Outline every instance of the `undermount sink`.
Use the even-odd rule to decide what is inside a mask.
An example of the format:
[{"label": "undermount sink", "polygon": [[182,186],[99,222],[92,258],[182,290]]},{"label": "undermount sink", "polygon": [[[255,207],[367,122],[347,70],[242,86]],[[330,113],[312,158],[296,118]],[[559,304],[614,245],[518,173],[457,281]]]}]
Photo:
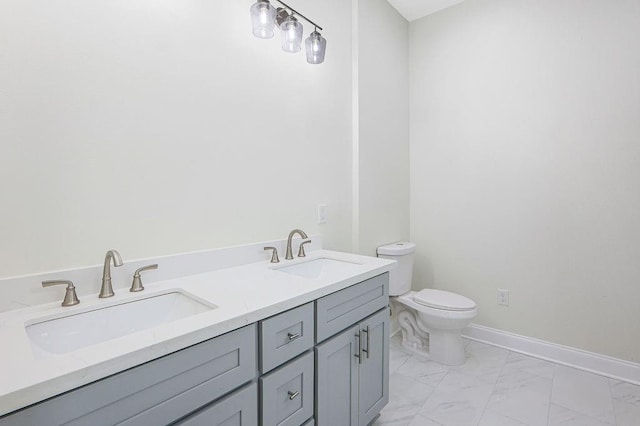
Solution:
[{"label": "undermount sink", "polygon": [[63,354],[96,344],[202,313],[217,308],[217,306],[204,303],[183,292],[174,291],[163,294],[125,302],[56,318],[37,321],[24,325],[36,358],[45,358],[58,354]]},{"label": "undermount sink", "polygon": [[275,268],[274,269],[278,271],[306,278],[317,279],[324,277],[346,274],[351,274],[357,271],[362,265],[358,263],[351,262],[328,258],[320,258],[306,261],[292,265]]}]

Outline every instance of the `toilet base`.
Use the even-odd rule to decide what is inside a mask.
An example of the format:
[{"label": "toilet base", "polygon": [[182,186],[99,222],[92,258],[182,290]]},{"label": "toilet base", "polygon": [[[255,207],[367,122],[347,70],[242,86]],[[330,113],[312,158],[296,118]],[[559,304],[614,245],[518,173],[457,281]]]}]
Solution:
[{"label": "toilet base", "polygon": [[455,331],[449,330],[445,332],[432,331],[429,337],[432,344],[429,353],[429,358],[432,360],[446,365],[455,366],[464,364],[466,360],[466,356],[465,352],[464,343],[461,336],[461,331]]},{"label": "toilet base", "polygon": [[428,329],[420,317],[420,313],[413,308],[408,306],[400,300],[393,300],[398,320],[402,334],[402,346],[412,352],[425,357],[431,360],[445,365],[456,366],[464,364],[466,360],[465,348],[464,342],[461,335],[462,329],[448,329],[444,330]]},{"label": "toilet base", "polygon": [[402,335],[402,346],[410,351],[426,357],[428,357],[429,339],[428,333],[420,328],[417,323],[414,315],[409,311],[398,306],[397,310],[398,314],[397,317]]}]

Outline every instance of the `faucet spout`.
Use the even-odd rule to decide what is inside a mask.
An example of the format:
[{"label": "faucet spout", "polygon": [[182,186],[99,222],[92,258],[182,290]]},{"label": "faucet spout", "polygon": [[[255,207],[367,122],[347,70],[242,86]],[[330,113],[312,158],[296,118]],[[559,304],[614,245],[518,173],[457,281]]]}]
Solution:
[{"label": "faucet spout", "polygon": [[307,234],[303,231],[300,229],[295,229],[290,232],[288,237],[287,244],[285,259],[289,260],[293,259],[292,244],[292,239],[295,234],[299,234],[301,238],[306,239],[308,238]]},{"label": "faucet spout", "polygon": [[118,267],[123,265],[122,259],[119,253],[115,250],[109,250],[105,256],[103,270],[102,284],[99,296],[99,298],[103,298],[112,297],[114,294],[112,286],[111,277],[111,263],[113,262],[114,267]]}]

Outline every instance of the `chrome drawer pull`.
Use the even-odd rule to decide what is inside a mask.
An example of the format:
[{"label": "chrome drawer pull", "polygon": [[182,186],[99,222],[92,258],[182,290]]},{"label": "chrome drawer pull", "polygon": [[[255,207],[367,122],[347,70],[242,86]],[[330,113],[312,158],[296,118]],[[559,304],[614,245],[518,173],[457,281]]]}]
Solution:
[{"label": "chrome drawer pull", "polygon": [[362,365],[363,360],[362,351],[363,348],[362,333],[359,332],[355,334],[355,336],[358,340],[358,353],[354,355],[354,357],[358,358],[358,363]]},{"label": "chrome drawer pull", "polygon": [[291,341],[301,337],[301,334],[297,333],[287,333],[287,334],[289,341]]},{"label": "chrome drawer pull", "polygon": [[291,392],[293,391],[288,391],[289,399],[292,400],[296,398],[299,394],[299,391]]},{"label": "chrome drawer pull", "polygon": [[366,348],[368,349],[362,349],[362,351],[366,353],[366,358],[368,359],[370,358],[370,354],[369,350],[370,346],[370,335],[369,326],[366,327],[366,328],[361,331],[364,333],[366,333]]}]

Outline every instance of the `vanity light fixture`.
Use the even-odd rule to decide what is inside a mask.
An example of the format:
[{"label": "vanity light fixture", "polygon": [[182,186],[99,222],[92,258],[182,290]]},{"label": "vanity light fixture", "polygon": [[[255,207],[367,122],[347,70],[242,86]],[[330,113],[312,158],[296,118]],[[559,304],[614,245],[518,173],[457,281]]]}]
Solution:
[{"label": "vanity light fixture", "polygon": [[282,38],[282,49],[287,52],[295,53],[301,50],[303,31],[303,25],[297,20],[293,14],[288,16],[280,26]]},{"label": "vanity light fixture", "polygon": [[306,46],[306,50],[307,62],[311,64],[319,64],[323,62],[326,49],[326,41],[316,29],[310,35],[305,42]]},{"label": "vanity light fixture", "polygon": [[253,34],[257,37],[265,39],[273,37],[274,33],[274,25],[276,17],[276,9],[270,4],[268,0],[259,0],[251,7],[250,11],[252,20]]},{"label": "vanity light fixture", "polygon": [[324,62],[326,47],[326,41],[320,33],[324,29],[285,3],[279,0],[274,0],[284,6],[276,9],[270,4],[269,0],[257,0],[257,2],[250,7],[254,36],[261,38],[271,38],[274,34],[274,27],[277,25],[281,32],[283,50],[287,52],[295,53],[301,50],[303,31],[303,27],[297,18],[301,18],[314,26],[314,30],[306,40],[305,43],[307,62],[311,64],[319,64]]}]

